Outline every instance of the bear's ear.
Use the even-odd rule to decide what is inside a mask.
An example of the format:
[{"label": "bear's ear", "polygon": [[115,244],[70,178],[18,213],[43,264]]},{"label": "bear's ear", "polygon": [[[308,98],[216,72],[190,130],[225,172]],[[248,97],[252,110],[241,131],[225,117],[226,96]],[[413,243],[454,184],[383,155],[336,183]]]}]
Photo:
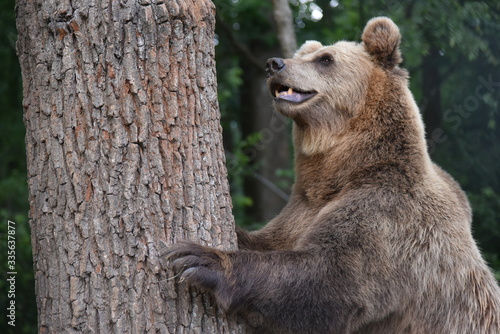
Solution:
[{"label": "bear's ear", "polygon": [[386,17],[375,17],[368,21],[364,29],[362,36],[362,40],[366,51],[384,68],[391,69],[402,62],[402,59],[399,47],[401,36],[399,29],[395,23],[390,19]]},{"label": "bear's ear", "polygon": [[309,40],[304,43],[295,53],[292,59],[296,59],[301,58],[305,55],[314,52],[323,47],[321,43],[317,41]]}]

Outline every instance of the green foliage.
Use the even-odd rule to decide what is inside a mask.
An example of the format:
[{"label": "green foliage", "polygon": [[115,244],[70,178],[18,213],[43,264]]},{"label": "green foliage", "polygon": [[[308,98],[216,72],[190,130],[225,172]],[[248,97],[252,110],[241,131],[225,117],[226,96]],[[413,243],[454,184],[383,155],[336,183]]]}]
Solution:
[{"label": "green foliage", "polygon": [[253,200],[249,196],[245,195],[244,186],[245,177],[252,175],[254,173],[258,166],[257,164],[250,164],[250,158],[247,151],[259,142],[262,138],[260,133],[253,134],[244,139],[241,138],[241,133],[237,127],[233,127],[231,133],[236,144],[232,152],[226,151],[226,155],[228,175],[231,189],[231,196],[233,204],[233,213],[238,219],[238,223],[243,226],[248,227],[254,226],[255,222],[252,221],[246,218],[245,209],[253,205]]},{"label": "green foliage", "polygon": [[[217,15],[219,19],[219,23],[224,23],[227,27],[218,26],[219,29],[225,29],[228,27],[234,31],[237,36],[239,42],[249,47],[262,47],[271,46],[277,42],[275,34],[271,34],[273,25],[272,20],[272,2],[259,0],[215,0],[213,1],[217,8]],[[221,43],[226,42],[221,40]]]},{"label": "green foliage", "polygon": [[218,71],[219,75],[218,92],[218,97],[223,125],[225,129],[229,128],[230,126],[229,122],[232,121],[232,110],[238,106],[239,102],[239,89],[243,84],[242,76],[243,72],[234,58],[221,60],[220,64],[216,64],[218,68],[224,67],[227,69]]},{"label": "green foliage", "polygon": [[290,169],[280,169],[276,170],[276,174],[279,178],[279,180],[277,184],[276,183],[277,186],[285,191],[288,191],[293,185],[293,184],[295,177],[294,169],[292,168],[288,168]]}]

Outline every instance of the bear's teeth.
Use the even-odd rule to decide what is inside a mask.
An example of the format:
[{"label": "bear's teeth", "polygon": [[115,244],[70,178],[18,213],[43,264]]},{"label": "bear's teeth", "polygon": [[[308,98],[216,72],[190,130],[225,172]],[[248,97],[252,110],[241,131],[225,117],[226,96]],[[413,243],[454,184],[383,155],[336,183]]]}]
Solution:
[{"label": "bear's teeth", "polygon": [[290,95],[292,95],[294,92],[292,88],[289,88],[288,91],[285,91],[279,92],[276,88],[275,93],[275,97]]}]

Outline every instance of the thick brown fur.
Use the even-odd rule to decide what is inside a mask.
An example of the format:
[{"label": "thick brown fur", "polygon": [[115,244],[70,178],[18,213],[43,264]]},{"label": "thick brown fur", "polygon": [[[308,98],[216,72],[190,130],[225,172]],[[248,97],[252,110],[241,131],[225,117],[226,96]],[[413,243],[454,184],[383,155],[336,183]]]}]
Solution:
[{"label": "thick brown fur", "polygon": [[211,292],[224,309],[244,315],[259,333],[297,333],[446,334],[500,334],[500,290],[494,277],[482,258],[471,235],[471,210],[465,194],[451,177],[431,161],[427,153],[421,116],[408,88],[407,73],[398,66],[401,61],[399,48],[400,34],[396,25],[388,18],[376,18],[369,21],[362,35],[363,43],[341,42],[325,47],[318,42],[306,42],[291,60],[270,59],[269,83],[272,93],[292,87],[294,91],[312,93],[311,97],[299,103],[287,101],[279,96],[275,99],[276,110],[293,119],[296,160],[296,181],[290,201],[281,213],[261,230],[249,233],[238,228],[240,251],[227,252],[190,243],[175,244],[168,255],[186,281]]}]

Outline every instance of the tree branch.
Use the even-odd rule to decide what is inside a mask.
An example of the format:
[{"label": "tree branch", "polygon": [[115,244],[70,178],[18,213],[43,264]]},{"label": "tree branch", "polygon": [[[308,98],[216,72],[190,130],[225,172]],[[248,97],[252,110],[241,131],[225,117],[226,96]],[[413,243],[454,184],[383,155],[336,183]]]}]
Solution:
[{"label": "tree branch", "polygon": [[259,71],[263,71],[264,65],[261,61],[259,61],[247,47],[247,46],[240,42],[234,33],[233,29],[229,26],[219,14],[217,14],[217,22],[227,36],[230,42],[237,52],[243,57]]}]

